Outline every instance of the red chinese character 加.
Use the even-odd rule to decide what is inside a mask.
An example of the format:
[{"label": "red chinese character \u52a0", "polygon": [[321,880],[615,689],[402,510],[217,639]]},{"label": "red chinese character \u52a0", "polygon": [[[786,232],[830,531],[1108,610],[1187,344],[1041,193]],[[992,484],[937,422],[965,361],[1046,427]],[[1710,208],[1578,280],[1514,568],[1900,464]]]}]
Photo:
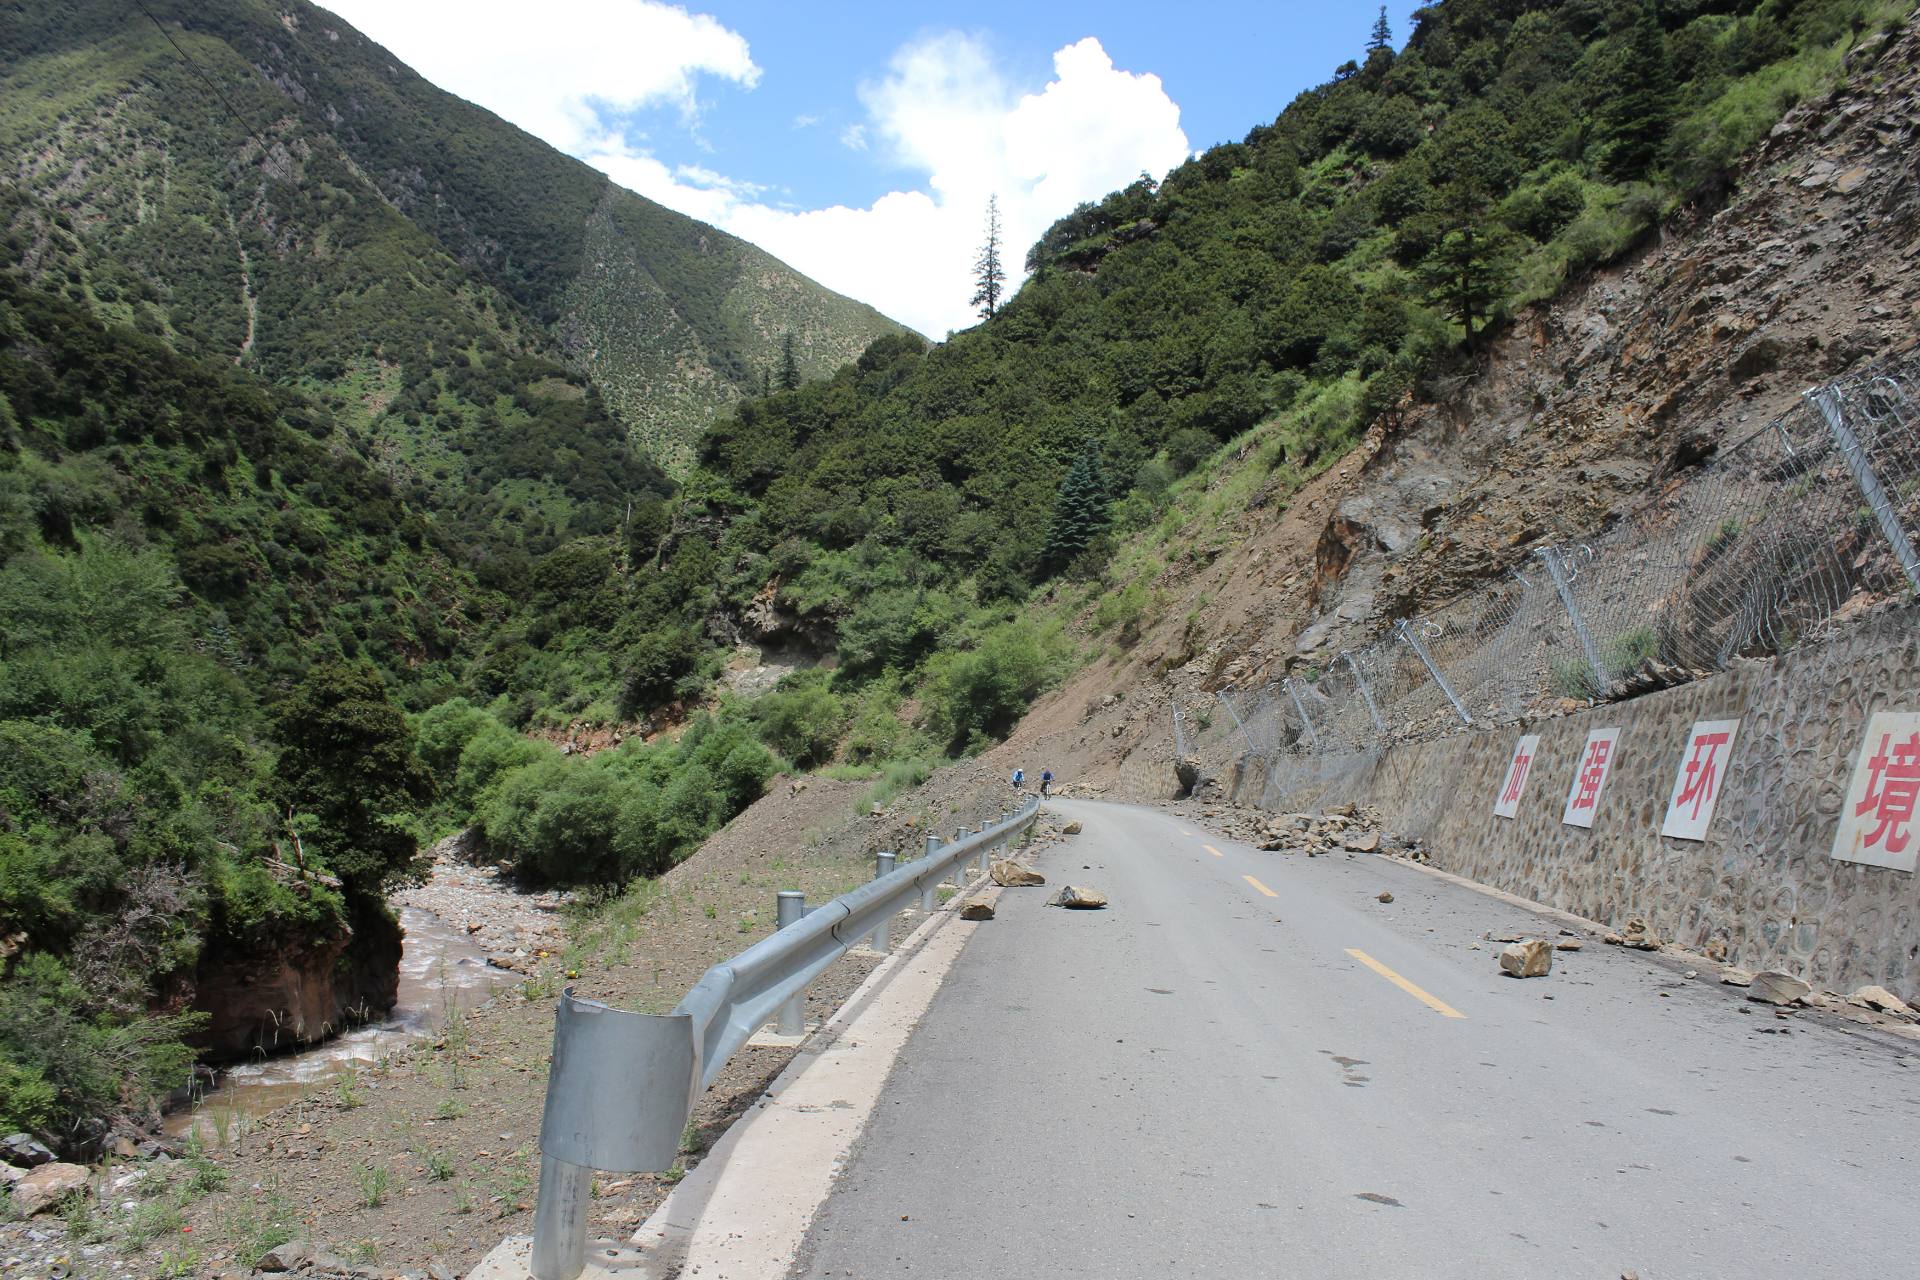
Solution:
[{"label": "red chinese character \u52a0", "polygon": [[1854,808],[1856,816],[1871,814],[1879,824],[1865,840],[1865,846],[1877,846],[1896,854],[1905,850],[1911,837],[1908,827],[1915,814],[1916,802],[1920,800],[1920,732],[1894,745],[1890,734],[1882,734],[1878,752],[1868,761],[1869,777],[1865,798]]},{"label": "red chinese character \u52a0", "polygon": [[1728,742],[1730,735],[1726,732],[1701,734],[1693,743],[1693,757],[1685,766],[1687,781],[1674,806],[1676,810],[1690,801],[1693,803],[1692,816],[1697,818],[1703,805],[1712,801],[1717,773],[1715,758],[1718,748]]},{"label": "red chinese character \u52a0", "polygon": [[1532,755],[1522,752],[1514,756],[1507,786],[1501,798],[1502,803],[1517,802],[1521,794],[1521,790],[1532,759]]}]

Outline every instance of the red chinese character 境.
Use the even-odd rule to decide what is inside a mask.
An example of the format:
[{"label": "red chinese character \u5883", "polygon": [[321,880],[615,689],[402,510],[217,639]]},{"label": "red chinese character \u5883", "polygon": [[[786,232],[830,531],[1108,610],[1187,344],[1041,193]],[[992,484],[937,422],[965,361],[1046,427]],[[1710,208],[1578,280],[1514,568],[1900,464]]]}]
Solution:
[{"label": "red chinese character \u5883", "polygon": [[1590,744],[1587,757],[1582,766],[1579,789],[1573,805],[1573,809],[1588,809],[1596,806],[1598,794],[1606,773],[1606,766],[1613,743],[1603,739]]},{"label": "red chinese character \u5883", "polygon": [[1685,766],[1687,781],[1674,806],[1676,810],[1689,801],[1693,802],[1692,817],[1697,818],[1703,805],[1713,801],[1717,773],[1715,758],[1718,748],[1728,742],[1730,735],[1726,732],[1699,735],[1693,742],[1693,757]]},{"label": "red chinese character \u5883", "polygon": [[1891,734],[1883,734],[1878,751],[1868,762],[1870,772],[1865,799],[1854,808],[1856,816],[1872,814],[1879,824],[1865,840],[1865,846],[1879,846],[1891,853],[1900,853],[1907,847],[1911,834],[1908,828],[1920,799],[1920,732],[1890,747]]}]

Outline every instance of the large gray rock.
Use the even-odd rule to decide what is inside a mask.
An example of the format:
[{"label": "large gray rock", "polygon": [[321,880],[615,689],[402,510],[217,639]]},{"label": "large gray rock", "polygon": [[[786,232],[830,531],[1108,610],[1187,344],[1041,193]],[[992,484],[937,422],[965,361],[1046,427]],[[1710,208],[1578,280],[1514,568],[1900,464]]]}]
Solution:
[{"label": "large gray rock", "polygon": [[1549,976],[1553,961],[1553,949],[1544,939],[1529,939],[1524,941],[1510,944],[1504,948],[1499,957],[1500,968],[1509,976],[1520,978]]},{"label": "large gray rock", "polygon": [[1859,988],[1847,996],[1847,1002],[1852,1005],[1904,1017],[1914,1017],[1914,1008],[1882,986],[1872,985]]},{"label": "large gray rock", "polygon": [[286,1272],[296,1270],[313,1255],[312,1245],[298,1241],[290,1241],[274,1247],[261,1255],[256,1264],[257,1270],[264,1272]]},{"label": "large gray rock", "polygon": [[21,1167],[30,1168],[53,1162],[56,1157],[50,1149],[26,1133],[13,1133],[0,1140],[0,1161]]},{"label": "large gray rock", "polygon": [[1044,877],[1033,869],[1022,864],[1009,860],[996,860],[991,863],[990,870],[991,878],[995,884],[1004,887],[1031,887],[1045,884]]},{"label": "large gray rock", "polygon": [[1098,891],[1087,887],[1069,885],[1064,887],[1054,901],[1054,905],[1077,910],[1091,910],[1105,908],[1108,904],[1108,898]]},{"label": "large gray rock", "polygon": [[981,921],[993,919],[995,914],[994,904],[984,899],[969,899],[962,903],[959,910],[959,915],[962,920]]},{"label": "large gray rock", "polygon": [[1777,970],[1770,970],[1755,975],[1748,990],[1747,1000],[1781,1006],[1804,1003],[1811,990],[1808,983],[1790,974]]},{"label": "large gray rock", "polygon": [[89,1177],[88,1170],[83,1166],[60,1162],[55,1162],[39,1166],[13,1184],[11,1193],[16,1210],[29,1217],[56,1205],[72,1193],[86,1188]]}]

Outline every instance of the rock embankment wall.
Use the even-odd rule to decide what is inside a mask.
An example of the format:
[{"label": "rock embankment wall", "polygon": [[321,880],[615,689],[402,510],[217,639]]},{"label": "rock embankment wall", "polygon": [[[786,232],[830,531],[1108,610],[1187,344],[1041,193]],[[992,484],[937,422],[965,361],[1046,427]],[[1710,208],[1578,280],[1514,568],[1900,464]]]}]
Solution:
[{"label": "rock embankment wall", "polygon": [[[1853,627],[1840,636],[1680,687],[1551,719],[1343,757],[1247,759],[1221,776],[1235,800],[1277,810],[1311,809],[1350,801],[1374,806],[1396,834],[1423,842],[1435,866],[1618,927],[1635,916],[1647,919],[1662,938],[1754,970],[1782,968],[1830,990],[1880,983],[1910,999],[1920,996],[1920,876],[1831,858],[1831,850],[1869,718],[1878,711],[1920,711],[1920,610],[1909,606]],[[1716,808],[1704,842],[1666,838],[1659,833],[1695,720],[1739,719]],[[1563,824],[1562,817],[1590,729],[1618,728],[1621,732],[1591,830]],[[1526,733],[1539,735],[1533,768],[1513,819],[1494,816],[1518,739]]]}]

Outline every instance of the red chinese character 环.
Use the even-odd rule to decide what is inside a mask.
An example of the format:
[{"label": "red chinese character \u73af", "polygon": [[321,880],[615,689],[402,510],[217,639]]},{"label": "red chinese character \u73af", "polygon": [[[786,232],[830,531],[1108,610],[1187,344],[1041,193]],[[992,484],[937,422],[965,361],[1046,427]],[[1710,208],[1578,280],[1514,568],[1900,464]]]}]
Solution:
[{"label": "red chinese character \u73af", "polygon": [[1693,742],[1693,758],[1685,765],[1686,783],[1674,806],[1676,810],[1691,800],[1693,804],[1691,817],[1698,818],[1702,805],[1712,802],[1717,774],[1715,759],[1718,748],[1729,741],[1730,733],[1724,732],[1699,735]]}]

